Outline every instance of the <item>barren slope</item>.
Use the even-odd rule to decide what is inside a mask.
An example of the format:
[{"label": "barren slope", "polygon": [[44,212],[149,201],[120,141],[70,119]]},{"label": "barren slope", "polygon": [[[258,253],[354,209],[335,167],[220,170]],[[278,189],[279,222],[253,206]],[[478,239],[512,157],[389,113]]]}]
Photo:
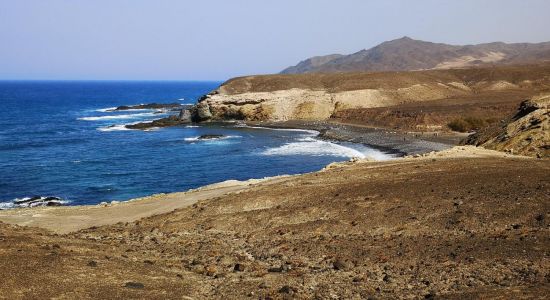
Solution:
[{"label": "barren slope", "polygon": [[[476,66],[535,63],[542,63],[550,61],[550,42],[542,43],[518,43],[508,44],[500,42],[461,46],[415,40],[407,37],[385,42],[377,46],[348,55],[337,57],[330,56],[323,60],[313,58],[303,61],[297,65],[286,69],[281,72],[283,74],[348,72],[383,71],[406,71],[415,70],[460,68]],[[311,63],[313,59],[317,63]]]}]

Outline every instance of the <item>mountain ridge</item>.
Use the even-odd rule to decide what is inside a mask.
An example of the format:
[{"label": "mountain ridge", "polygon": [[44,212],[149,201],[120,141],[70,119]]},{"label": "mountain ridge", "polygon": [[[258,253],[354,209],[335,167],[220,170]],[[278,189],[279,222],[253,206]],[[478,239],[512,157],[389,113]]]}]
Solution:
[{"label": "mountain ridge", "polygon": [[387,41],[369,49],[364,49],[348,55],[334,54],[323,56],[316,56],[302,61],[296,65],[284,69],[280,74],[324,73],[345,72],[388,71],[404,71],[459,68],[491,65],[536,63],[550,61],[550,42],[534,43],[511,43],[495,42],[470,45],[453,45],[417,40],[405,36],[398,39]]}]

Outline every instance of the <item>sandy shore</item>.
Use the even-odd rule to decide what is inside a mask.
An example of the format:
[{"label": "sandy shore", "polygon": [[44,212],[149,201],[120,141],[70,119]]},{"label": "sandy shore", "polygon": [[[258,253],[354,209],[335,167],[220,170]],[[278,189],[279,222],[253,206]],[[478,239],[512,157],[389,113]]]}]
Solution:
[{"label": "sandy shore", "polygon": [[43,228],[62,234],[73,232],[81,229],[113,224],[121,222],[132,222],[144,218],[169,212],[192,205],[199,201],[214,198],[233,193],[237,193],[251,187],[269,182],[275,183],[292,176],[278,176],[262,179],[253,179],[245,181],[229,180],[224,182],[213,184],[183,192],[154,195],[122,202],[117,202],[107,204],[58,207],[41,207],[4,210],[0,211],[0,221],[11,224]]}]

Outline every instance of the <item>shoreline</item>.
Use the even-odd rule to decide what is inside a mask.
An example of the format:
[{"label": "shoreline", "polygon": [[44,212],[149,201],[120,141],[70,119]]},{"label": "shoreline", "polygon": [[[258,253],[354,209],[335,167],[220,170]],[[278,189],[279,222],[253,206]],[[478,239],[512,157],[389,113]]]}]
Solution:
[{"label": "shoreline", "polygon": [[190,206],[202,200],[213,199],[217,197],[239,192],[252,187],[281,182],[296,175],[281,175],[257,179],[251,179],[243,181],[233,180],[228,180],[203,186],[197,188],[179,192],[155,194],[148,196],[121,201],[115,201],[93,205],[79,205],[52,207],[40,207],[7,209],[0,211],[0,222],[23,226],[44,228],[59,234],[65,234],[78,231],[82,229],[115,224],[121,222],[133,222],[140,219],[172,212],[176,210]]},{"label": "shoreline", "polygon": [[400,157],[411,155],[419,155],[435,151],[441,151],[458,145],[461,140],[469,135],[451,132],[408,132],[393,130],[386,128],[380,128],[364,126],[356,124],[326,121],[269,121],[267,122],[245,122],[250,126],[259,126],[269,128],[277,128],[315,130],[321,133],[317,136],[322,139],[331,141],[348,142],[364,145],[383,152]]},{"label": "shoreline", "polygon": [[292,186],[292,180],[303,176],[314,175],[338,168],[345,168],[360,164],[371,164],[373,168],[412,163],[424,160],[430,161],[463,158],[486,158],[495,157],[525,159],[535,159],[531,157],[519,156],[472,146],[456,146],[442,151],[433,151],[428,153],[409,155],[386,161],[376,161],[368,159],[362,159],[331,163],[319,171],[290,175],[283,175],[243,181],[229,180],[204,186],[186,191],[152,195],[120,202],[102,203],[95,205],[81,205],[54,207],[39,207],[10,209],[0,211],[0,222],[27,227],[36,227],[49,230],[57,234],[67,234],[84,229],[121,223],[135,222],[141,219],[169,213],[194,205],[200,201],[211,201],[227,195],[250,191],[267,186],[287,182]]},{"label": "shoreline", "polygon": [[[423,136],[418,138],[410,138],[406,133],[400,132],[393,132],[383,128],[375,128],[351,124],[338,123],[327,121],[303,121],[296,120],[292,121],[247,122],[246,126],[253,126],[262,127],[268,129],[286,129],[309,130],[318,132],[317,138],[331,142],[345,142],[364,145],[371,148],[382,152],[395,158],[400,158],[409,155],[420,155],[435,151],[440,151],[445,150],[457,145],[449,142],[443,143],[430,141]],[[147,196],[117,201],[105,202],[89,205],[65,205],[56,208],[60,209],[74,207],[95,207],[103,205],[108,205],[131,202],[146,199],[157,198],[162,195],[183,194],[197,191],[233,181],[237,183],[252,181],[258,181],[253,178],[245,181],[237,181],[230,179],[220,182],[201,186],[185,191],[175,191],[167,193],[157,194],[152,194]],[[21,207],[5,209],[0,209],[0,212],[11,211],[16,211],[24,213],[25,211],[45,208],[52,209],[52,207],[35,206],[37,207]],[[215,126],[220,126],[236,123],[231,121],[224,122],[210,122],[198,125]],[[281,175],[286,176],[302,175],[307,173],[299,173],[291,175]],[[281,177],[279,176],[265,178],[260,180]],[[329,164],[338,164],[346,161]]]}]

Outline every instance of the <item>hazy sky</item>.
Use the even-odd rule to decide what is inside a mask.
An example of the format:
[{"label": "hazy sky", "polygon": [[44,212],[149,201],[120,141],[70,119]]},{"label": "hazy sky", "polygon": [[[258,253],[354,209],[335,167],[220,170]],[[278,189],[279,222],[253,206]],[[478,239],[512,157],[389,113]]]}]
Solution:
[{"label": "hazy sky", "polygon": [[240,75],[278,72],[284,68],[310,56],[337,53],[349,54],[404,35],[423,40],[456,44],[466,44],[496,41],[513,42],[533,42],[550,41],[550,0],[426,0],[380,1],[358,0],[218,0],[148,0],[0,0],[0,79],[130,79],[221,80]]}]

